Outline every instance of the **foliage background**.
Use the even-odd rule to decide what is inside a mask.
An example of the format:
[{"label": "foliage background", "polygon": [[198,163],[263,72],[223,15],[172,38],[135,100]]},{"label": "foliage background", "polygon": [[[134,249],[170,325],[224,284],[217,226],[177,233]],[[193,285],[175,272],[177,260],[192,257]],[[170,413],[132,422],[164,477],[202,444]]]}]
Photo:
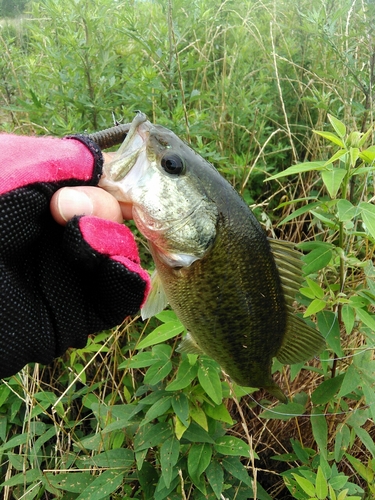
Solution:
[{"label": "foliage background", "polygon": [[[275,375],[292,398],[288,406],[277,404],[260,391],[252,395],[232,385],[208,357],[182,356],[174,352],[183,328],[170,310],[144,324],[136,316],[116,329],[90,339],[85,349],[70,352],[50,366],[30,366],[0,385],[0,422],[1,494],[4,499],[59,498],[159,498],[277,498],[375,498],[375,425],[375,366],[373,356],[375,322],[374,249],[375,245],[373,115],[375,51],[374,39],[375,5],[372,0],[221,0],[138,0],[34,0],[28,3],[0,1],[0,116],[3,132],[62,135],[107,128],[114,118],[130,122],[133,111],[140,108],[155,122],[163,124],[187,140],[235,186],[256,213],[268,234],[300,243],[305,255],[306,281],[299,297],[299,310],[316,323],[328,342],[328,350],[305,366],[275,367]],[[140,242],[144,265],[152,267],[149,255]]]}]

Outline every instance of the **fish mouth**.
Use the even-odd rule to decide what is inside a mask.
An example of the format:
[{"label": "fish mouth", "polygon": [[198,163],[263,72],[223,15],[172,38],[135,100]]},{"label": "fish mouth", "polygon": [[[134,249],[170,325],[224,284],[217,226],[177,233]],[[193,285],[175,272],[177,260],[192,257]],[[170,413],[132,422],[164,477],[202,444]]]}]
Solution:
[{"label": "fish mouth", "polygon": [[126,129],[127,131],[125,139],[116,153],[112,161],[107,164],[104,169],[105,176],[113,182],[119,182],[123,180],[126,175],[130,172],[142,155],[141,153],[145,152],[150,133],[153,126],[144,113],[138,111],[131,124],[126,124]]}]

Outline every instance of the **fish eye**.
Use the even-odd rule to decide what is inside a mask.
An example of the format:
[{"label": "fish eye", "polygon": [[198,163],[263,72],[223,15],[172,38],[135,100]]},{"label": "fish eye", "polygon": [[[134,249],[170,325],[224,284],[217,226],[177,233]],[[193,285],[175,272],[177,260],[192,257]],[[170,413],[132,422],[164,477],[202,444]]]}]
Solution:
[{"label": "fish eye", "polygon": [[185,167],[184,162],[181,158],[181,157],[176,154],[167,153],[162,157],[161,161],[161,165],[166,172],[170,174],[177,175],[179,175],[184,172]]}]

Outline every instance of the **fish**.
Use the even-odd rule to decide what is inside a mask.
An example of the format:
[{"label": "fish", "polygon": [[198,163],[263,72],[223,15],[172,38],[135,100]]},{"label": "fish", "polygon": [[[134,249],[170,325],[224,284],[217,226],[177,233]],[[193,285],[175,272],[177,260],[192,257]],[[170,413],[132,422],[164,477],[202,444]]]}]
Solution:
[{"label": "fish", "polygon": [[179,346],[179,352],[205,354],[216,360],[231,380],[241,386],[264,389],[283,403],[288,401],[284,393],[272,378],[272,363],[274,357],[284,364],[292,364],[309,360],[324,349],[325,341],[319,332],[296,315],[293,305],[295,297],[303,281],[301,255],[291,242],[268,238],[252,211],[233,187],[213,166],[170,130],[160,125],[152,124],[144,113],[138,111],[128,130],[125,139],[112,160],[105,168],[99,185],[113,195],[119,201],[131,205],[132,216],[139,231],[147,240],[156,270],[152,278],[152,290],[142,312],[142,317],[147,318],[159,312],[169,303],[188,332]]}]

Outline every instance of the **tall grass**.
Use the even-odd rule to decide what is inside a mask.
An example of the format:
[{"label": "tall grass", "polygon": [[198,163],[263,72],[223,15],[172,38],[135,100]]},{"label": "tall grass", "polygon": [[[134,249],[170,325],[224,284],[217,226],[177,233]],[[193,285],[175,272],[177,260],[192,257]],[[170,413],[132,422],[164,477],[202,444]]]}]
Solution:
[{"label": "tall grass", "polygon": [[[206,0],[184,1],[43,0],[30,2],[28,15],[21,23],[0,22],[0,115],[4,131],[26,134],[65,135],[108,127],[113,119],[131,121],[133,110],[142,109],[152,121],[163,124],[187,140],[234,185],[257,214],[268,233],[300,243],[306,255],[306,281],[299,297],[299,310],[311,318],[328,340],[328,350],[307,365],[275,366],[275,375],[291,396],[289,405],[277,405],[261,392],[249,395],[229,382],[210,358],[175,354],[176,334],[184,329],[170,310],[143,324],[137,316],[115,329],[90,339],[86,348],[70,352],[48,367],[32,365],[0,385],[0,445],[2,498],[16,498],[145,498],[316,499],[373,498],[375,466],[374,430],[375,406],[375,372],[373,354],[375,322],[374,249],[373,107],[375,52],[374,37],[375,5],[372,1],[288,0]],[[155,344],[152,336],[155,330],[166,337],[165,343]],[[149,254],[142,249],[144,265],[151,266]]]}]

